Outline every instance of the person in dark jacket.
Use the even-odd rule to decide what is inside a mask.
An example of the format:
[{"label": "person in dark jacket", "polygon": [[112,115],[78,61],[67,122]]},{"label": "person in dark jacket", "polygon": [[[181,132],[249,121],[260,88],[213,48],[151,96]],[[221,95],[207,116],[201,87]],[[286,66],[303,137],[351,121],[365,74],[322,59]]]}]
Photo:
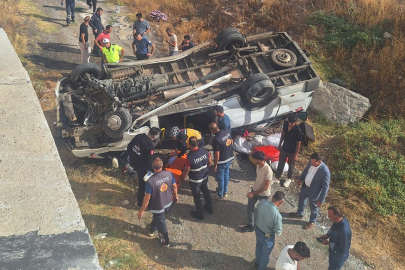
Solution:
[{"label": "person in dark jacket", "polygon": [[329,245],[329,266],[328,270],[339,270],[343,265],[349,256],[349,252],[351,244],[352,232],[348,220],[344,216],[342,212],[339,208],[335,206],[328,207],[328,217],[333,223],[332,227],[327,234],[320,237],[321,243],[325,245]]},{"label": "person in dark jacket", "polygon": [[209,128],[210,132],[216,136],[213,141],[214,161],[214,170],[216,173],[216,180],[218,183],[217,193],[218,191],[217,199],[222,200],[227,197],[228,190],[229,176],[229,168],[234,158],[232,146],[233,142],[230,132],[227,130],[220,130],[215,122],[209,123]]},{"label": "person in dark jacket", "polygon": [[[156,127],[151,127],[148,134],[144,134],[144,133],[136,135],[127,146],[127,152],[129,156],[130,166],[137,172],[138,182],[138,206],[141,206],[144,198],[145,188],[145,184],[144,177],[148,171],[153,172],[152,164],[152,160],[154,152],[154,146],[153,141],[159,134],[160,130]],[[134,184],[135,187],[135,181]]]},{"label": "person in dark jacket", "polygon": [[206,149],[198,147],[198,141],[196,137],[189,138],[190,152],[188,153],[182,175],[181,174],[180,179],[179,186],[183,180],[184,181],[187,175],[189,176],[189,180],[190,188],[192,192],[196,209],[196,211],[191,211],[190,214],[193,217],[202,220],[204,219],[203,208],[200,196],[200,192],[202,192],[204,196],[206,204],[204,206],[207,211],[212,215],[213,211],[212,202],[210,192],[208,188],[208,167],[212,165],[211,157],[209,153]]},{"label": "person in dark jacket", "polygon": [[[66,22],[69,27],[70,23],[71,22],[75,22],[75,0],[67,0],[65,1],[66,7],[66,11],[67,15]],[[63,5],[63,0],[61,0],[61,4]]]},{"label": "person in dark jacket", "polygon": [[152,221],[149,227],[149,236],[154,236],[155,231],[158,231],[161,245],[168,247],[170,246],[168,232],[165,221],[165,215],[169,210],[173,202],[177,202],[178,199],[177,188],[173,174],[169,171],[163,170],[163,161],[158,157],[156,157],[153,162],[154,175],[149,178],[146,184],[144,200],[142,205],[138,212],[138,217],[140,220],[143,216],[144,212],[147,207],[153,215]]},{"label": "person in dark jacket", "polygon": [[[104,28],[103,24],[102,23],[101,15],[103,14],[103,9],[99,7],[96,12],[92,16],[89,24],[93,31],[94,37],[97,38],[97,36],[103,32]],[[99,56],[101,56],[101,53],[97,46],[94,43],[93,52]]]}]

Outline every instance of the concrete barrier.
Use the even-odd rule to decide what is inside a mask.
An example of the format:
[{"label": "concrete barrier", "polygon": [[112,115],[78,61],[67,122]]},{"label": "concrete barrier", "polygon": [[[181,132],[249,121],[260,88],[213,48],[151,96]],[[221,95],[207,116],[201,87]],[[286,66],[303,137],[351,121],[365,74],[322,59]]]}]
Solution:
[{"label": "concrete barrier", "polygon": [[0,25],[0,183],[0,270],[23,269],[101,269],[94,246],[86,228],[78,205],[68,180],[51,133],[27,72],[22,65],[5,32]]}]

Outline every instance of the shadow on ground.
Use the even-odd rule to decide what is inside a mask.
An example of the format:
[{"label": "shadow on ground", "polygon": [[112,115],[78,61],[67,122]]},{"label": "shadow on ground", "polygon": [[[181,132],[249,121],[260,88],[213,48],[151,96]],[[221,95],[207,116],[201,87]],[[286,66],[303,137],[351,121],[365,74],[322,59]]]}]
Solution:
[{"label": "shadow on ground", "polygon": [[86,224],[95,224],[94,230],[96,233],[103,232],[107,232],[110,237],[124,239],[139,244],[141,250],[145,251],[145,255],[152,261],[158,261],[158,263],[175,269],[186,267],[194,269],[254,269],[253,263],[246,260],[240,257],[202,250],[193,250],[193,246],[189,243],[177,242],[171,242],[172,247],[168,248],[164,248],[160,246],[156,238],[147,237],[147,229],[141,227],[124,221],[103,216],[93,215],[83,215]]}]

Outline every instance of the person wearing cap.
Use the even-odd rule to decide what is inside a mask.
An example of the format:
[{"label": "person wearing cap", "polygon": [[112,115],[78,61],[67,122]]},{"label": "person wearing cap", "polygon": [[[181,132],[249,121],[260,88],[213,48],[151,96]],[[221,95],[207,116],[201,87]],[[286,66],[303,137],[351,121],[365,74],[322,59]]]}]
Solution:
[{"label": "person wearing cap", "polygon": [[281,134],[281,138],[278,147],[280,151],[279,161],[275,175],[276,180],[279,181],[285,165],[287,158],[289,167],[287,175],[287,178],[284,182],[284,187],[288,187],[290,185],[293,174],[295,163],[298,159],[298,153],[300,149],[302,138],[302,132],[300,128],[296,124],[297,120],[297,116],[293,113],[288,116],[288,121],[285,121],[283,125],[283,130]]},{"label": "person wearing cap", "polygon": [[[138,206],[141,206],[143,201],[145,189],[145,184],[144,177],[148,171],[153,172],[152,164],[152,160],[154,152],[154,146],[153,142],[159,135],[160,130],[156,127],[152,127],[147,134],[142,133],[135,136],[127,146],[127,153],[129,157],[129,161],[132,168],[137,172],[138,182]],[[134,181],[134,186],[136,186],[135,183]]]},{"label": "person wearing cap", "polygon": [[79,46],[81,51],[81,64],[88,63],[89,63],[89,61],[91,53],[91,49],[90,45],[88,41],[88,27],[90,19],[89,15],[84,18],[84,21],[80,26],[79,42],[78,43]]},{"label": "person wearing cap", "polygon": [[196,137],[190,137],[189,142],[190,147],[190,151],[187,156],[182,175],[180,177],[179,186],[183,180],[184,181],[187,175],[189,176],[189,182],[192,193],[194,200],[196,211],[191,211],[190,214],[193,217],[198,219],[203,220],[204,218],[203,206],[201,201],[200,192],[202,192],[205,199],[205,203],[204,208],[211,214],[213,213],[213,209],[211,197],[210,192],[208,188],[208,167],[212,165],[212,162],[210,154],[206,149],[198,147],[198,141]]},{"label": "person wearing cap", "polygon": [[304,215],[304,211],[309,199],[309,203],[311,212],[309,220],[306,224],[304,228],[309,229],[313,227],[316,221],[319,212],[319,208],[321,207],[325,200],[329,189],[331,175],[329,169],[323,161],[319,153],[315,152],[310,157],[308,164],[302,173],[297,181],[298,186],[302,184],[299,196],[298,208],[297,212],[289,213],[290,217],[295,218],[301,219]]},{"label": "person wearing cap", "polygon": [[287,245],[280,253],[276,262],[275,269],[276,270],[298,270],[298,266],[299,262],[305,259],[310,258],[310,251],[308,247],[304,242],[299,241],[294,245]]},{"label": "person wearing cap", "polygon": [[140,34],[142,37],[149,33],[151,29],[150,26],[149,22],[143,18],[142,13],[137,13],[136,15],[136,19],[133,26],[133,32],[134,38],[136,34]]},{"label": "person wearing cap", "polygon": [[[75,22],[75,0],[66,0],[65,2],[66,8],[66,12],[67,14],[66,21],[68,27],[70,24],[70,22]],[[61,0],[61,5],[63,5],[63,0]]]},{"label": "person wearing cap", "polygon": [[[137,60],[145,60],[149,58],[149,57],[153,55],[155,49],[155,45],[151,42],[144,36],[138,33],[136,33],[134,37],[134,40],[132,44],[132,47],[134,55],[136,55]],[[148,48],[150,46],[152,47],[150,54]]]},{"label": "person wearing cap", "polygon": [[138,211],[138,218],[141,219],[147,207],[153,215],[152,221],[149,226],[149,236],[152,238],[157,230],[160,240],[160,244],[165,247],[169,247],[170,245],[168,232],[165,220],[166,213],[170,210],[171,204],[178,201],[177,186],[173,174],[169,171],[163,170],[163,161],[159,157],[155,157],[152,164],[154,174],[147,181],[145,188],[145,196],[142,205]]},{"label": "person wearing cap", "polygon": [[182,45],[179,45],[178,49],[183,51],[183,52],[194,47],[195,46],[193,42],[191,41],[191,37],[189,35],[185,35],[184,38],[184,39],[181,44]]},{"label": "person wearing cap", "polygon": [[213,142],[214,160],[214,170],[216,173],[216,181],[218,182],[217,195],[217,200],[222,200],[227,197],[228,190],[229,176],[229,168],[234,158],[233,150],[232,146],[233,142],[230,132],[227,130],[220,130],[215,122],[211,122],[208,127],[211,133],[215,135]]},{"label": "person wearing cap", "polygon": [[258,205],[257,210],[257,214],[255,222],[256,247],[255,252],[255,263],[256,269],[261,270],[266,270],[269,262],[269,257],[274,247],[275,241],[275,235],[281,235],[282,231],[282,217],[278,209],[285,199],[285,195],[282,191],[278,191],[273,195],[271,203],[267,200],[261,200]]},{"label": "person wearing cap", "polygon": [[241,230],[243,232],[254,232],[254,209],[257,201],[263,200],[268,200],[271,193],[271,183],[273,176],[272,170],[265,160],[265,155],[262,151],[258,151],[253,153],[252,157],[256,162],[256,179],[250,192],[245,195],[248,199],[247,212],[248,224],[242,227]]},{"label": "person wearing cap", "polygon": [[222,130],[226,130],[231,131],[231,125],[229,116],[224,113],[224,109],[222,106],[218,105],[214,107],[214,113],[218,118],[218,127]]},{"label": "person wearing cap", "polygon": [[[104,47],[102,48],[103,58],[105,63],[115,63],[122,62],[124,55],[124,48],[121,47],[115,44],[111,44],[109,39],[105,38],[103,41]],[[121,51],[121,55],[120,57],[120,53]]]},{"label": "person wearing cap", "polygon": [[169,165],[173,163],[175,159],[180,158],[186,153],[187,149],[190,149],[189,139],[192,137],[196,137],[198,141],[198,147],[202,148],[206,145],[204,139],[199,131],[190,128],[182,129],[180,130],[177,126],[173,126],[170,131],[170,135],[172,139],[178,142],[178,144],[171,157],[169,160]]}]

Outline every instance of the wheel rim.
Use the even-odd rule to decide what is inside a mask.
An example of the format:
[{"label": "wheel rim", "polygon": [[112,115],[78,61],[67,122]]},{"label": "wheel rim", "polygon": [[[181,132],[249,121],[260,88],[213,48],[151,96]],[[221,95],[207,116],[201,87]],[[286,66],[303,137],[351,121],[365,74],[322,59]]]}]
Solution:
[{"label": "wheel rim", "polygon": [[107,123],[107,127],[115,131],[119,130],[122,126],[122,118],[117,115],[113,115],[109,117]]},{"label": "wheel rim", "polygon": [[278,52],[275,57],[276,57],[277,60],[282,63],[288,63],[290,62],[292,57],[291,56],[289,53],[285,52]]}]

